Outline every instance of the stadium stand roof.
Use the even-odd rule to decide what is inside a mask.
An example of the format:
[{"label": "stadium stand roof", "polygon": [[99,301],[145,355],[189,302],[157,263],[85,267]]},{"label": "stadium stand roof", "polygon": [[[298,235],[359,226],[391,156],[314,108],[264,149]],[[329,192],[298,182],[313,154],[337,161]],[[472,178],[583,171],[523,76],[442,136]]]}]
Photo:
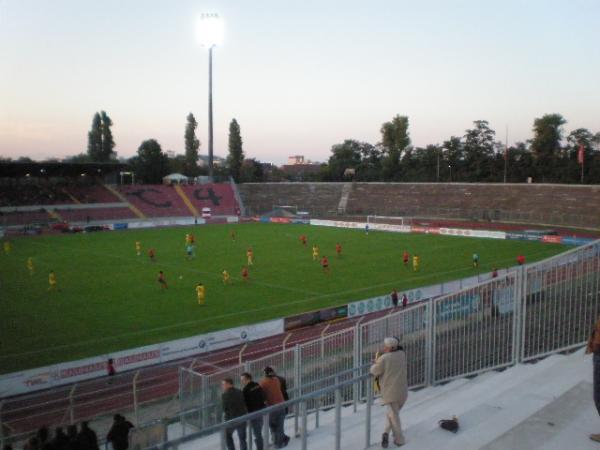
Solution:
[{"label": "stadium stand roof", "polygon": [[30,176],[63,177],[69,177],[80,176],[81,174],[98,176],[130,169],[128,164],[118,162],[96,163],[75,163],[53,162],[0,162],[0,177],[15,178]]}]

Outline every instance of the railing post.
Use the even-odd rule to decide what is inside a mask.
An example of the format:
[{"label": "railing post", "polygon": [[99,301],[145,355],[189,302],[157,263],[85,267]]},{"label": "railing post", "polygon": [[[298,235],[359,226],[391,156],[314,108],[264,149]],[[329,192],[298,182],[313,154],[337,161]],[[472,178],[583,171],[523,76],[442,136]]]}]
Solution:
[{"label": "railing post", "polygon": [[[300,349],[300,345],[296,343],[294,350],[294,384],[297,388],[297,393],[298,397],[302,396],[302,373],[301,368]],[[298,436],[298,416],[297,411],[294,415],[294,434]]]},{"label": "railing post", "polygon": [[321,399],[320,397],[315,400],[315,409],[316,407],[315,416],[315,428],[319,428],[320,424],[320,409]]},{"label": "railing post", "polygon": [[77,385],[78,384],[74,384],[69,393],[69,409],[70,425],[72,425],[75,423],[74,412],[74,395]]},{"label": "railing post", "polygon": [[226,450],[226,429],[224,426],[222,429],[221,427],[220,438],[220,449],[222,450]]},{"label": "railing post", "polygon": [[139,426],[138,402],[137,389],[137,380],[140,372],[138,371],[137,370],[133,378],[133,384],[132,382],[133,392],[133,400],[134,412],[135,422],[136,426]]},{"label": "railing post", "polygon": [[373,389],[373,381],[372,376],[366,379],[367,384],[366,407],[365,434],[365,449],[369,449],[371,442],[371,417],[372,411]]},{"label": "railing post", "polygon": [[425,362],[426,366],[425,380],[425,384],[429,386],[433,384],[433,360],[434,356],[433,347],[434,319],[434,309],[435,304],[433,299],[430,299],[427,305],[427,313],[426,342],[426,358]]},{"label": "railing post", "polygon": [[301,432],[301,449],[303,450],[307,450],[307,434],[308,436],[307,427],[307,403],[308,402],[304,401],[300,404],[301,413],[302,417]]},{"label": "railing post", "polygon": [[[361,327],[357,324],[354,329],[354,340],[353,344],[354,349],[353,362],[353,367],[356,368],[360,367],[361,343]],[[352,388],[353,394],[353,410],[355,414],[357,411],[357,406],[359,399],[360,393],[359,389],[361,383],[355,383]]]},{"label": "railing post", "polygon": [[[335,391],[335,450],[341,450],[341,414],[342,396],[341,389],[338,387]],[[338,380],[336,376],[336,384],[338,384]]]},{"label": "railing post", "polygon": [[247,446],[248,450],[252,450],[253,448],[253,430],[251,425],[251,421],[248,421],[246,425],[247,431],[246,436],[247,434]]},{"label": "railing post", "polygon": [[262,430],[263,438],[264,448],[269,448],[269,444],[270,440],[269,435],[269,428],[270,414],[268,413],[263,416],[263,426]]},{"label": "railing post", "polygon": [[524,266],[520,266],[515,275],[515,299],[513,309],[513,319],[514,323],[513,332],[513,363],[517,364],[521,362],[524,354],[524,329],[526,322],[526,316],[527,280],[525,268]]}]

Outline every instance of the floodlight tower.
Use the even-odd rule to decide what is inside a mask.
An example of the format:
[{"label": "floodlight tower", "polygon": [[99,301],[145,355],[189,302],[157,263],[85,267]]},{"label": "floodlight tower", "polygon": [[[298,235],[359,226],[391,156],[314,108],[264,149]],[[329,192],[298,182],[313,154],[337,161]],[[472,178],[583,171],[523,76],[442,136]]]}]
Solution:
[{"label": "floodlight tower", "polygon": [[197,38],[201,45],[209,49],[209,90],[208,105],[209,109],[208,114],[209,127],[208,134],[208,158],[209,176],[212,181],[213,175],[213,113],[212,90],[212,60],[213,48],[222,43],[223,37],[223,24],[218,14],[214,13],[202,13],[198,21],[197,28]]}]

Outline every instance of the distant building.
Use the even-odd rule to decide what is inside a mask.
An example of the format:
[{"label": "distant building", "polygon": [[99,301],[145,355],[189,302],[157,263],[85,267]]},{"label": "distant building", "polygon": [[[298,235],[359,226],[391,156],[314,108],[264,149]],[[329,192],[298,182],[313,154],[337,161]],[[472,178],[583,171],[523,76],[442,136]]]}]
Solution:
[{"label": "distant building", "polygon": [[288,164],[286,165],[296,165],[305,164],[305,159],[303,155],[295,155],[293,156],[289,156],[288,159]]}]

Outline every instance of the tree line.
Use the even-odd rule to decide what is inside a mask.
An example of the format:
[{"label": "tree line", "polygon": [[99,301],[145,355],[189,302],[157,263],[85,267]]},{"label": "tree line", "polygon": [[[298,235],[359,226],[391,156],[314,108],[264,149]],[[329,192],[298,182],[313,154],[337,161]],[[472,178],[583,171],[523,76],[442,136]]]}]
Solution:
[{"label": "tree line", "polygon": [[[218,176],[231,176],[238,182],[283,181],[287,180],[320,181],[484,182],[525,182],[530,176],[534,182],[579,183],[583,178],[584,183],[600,183],[600,132],[594,133],[585,128],[578,128],[566,133],[564,127],[567,122],[561,114],[544,114],[533,121],[533,138],[508,147],[497,139],[497,135],[486,120],[475,120],[462,136],[452,136],[443,142],[422,147],[411,145],[408,116],[397,115],[380,126],[381,141],[373,144],[352,139],[333,145],[328,160],[310,173],[291,175],[270,164],[245,157],[240,126],[236,119],[232,119],[229,126],[228,153],[226,160],[215,165],[214,173]],[[138,179],[147,183],[160,183],[165,175],[176,172],[191,177],[208,174],[208,168],[200,163],[200,142],[196,135],[198,124],[193,114],[189,112],[185,123],[184,136],[185,153],[179,155],[163,149],[156,139],[142,141],[135,156],[122,161],[131,165]],[[87,152],[64,160],[70,162],[99,162],[116,161],[115,144],[111,130],[113,122],[104,110],[94,114],[88,137]]]},{"label": "tree line", "polygon": [[485,120],[476,120],[463,136],[453,136],[441,143],[418,147],[412,146],[408,129],[408,117],[399,115],[381,125],[381,143],[373,144],[349,139],[332,147],[328,162],[315,177],[323,181],[340,181],[351,179],[358,181],[394,181],[417,182],[455,181],[462,182],[524,182],[530,177],[536,182],[565,183],[580,183],[582,170],[584,183],[600,183],[600,132],[593,133],[586,128],[578,128],[565,135],[564,127],[566,120],[559,114],[547,114],[533,121],[533,138],[525,142],[518,142],[508,147],[496,138],[496,133]]}]

